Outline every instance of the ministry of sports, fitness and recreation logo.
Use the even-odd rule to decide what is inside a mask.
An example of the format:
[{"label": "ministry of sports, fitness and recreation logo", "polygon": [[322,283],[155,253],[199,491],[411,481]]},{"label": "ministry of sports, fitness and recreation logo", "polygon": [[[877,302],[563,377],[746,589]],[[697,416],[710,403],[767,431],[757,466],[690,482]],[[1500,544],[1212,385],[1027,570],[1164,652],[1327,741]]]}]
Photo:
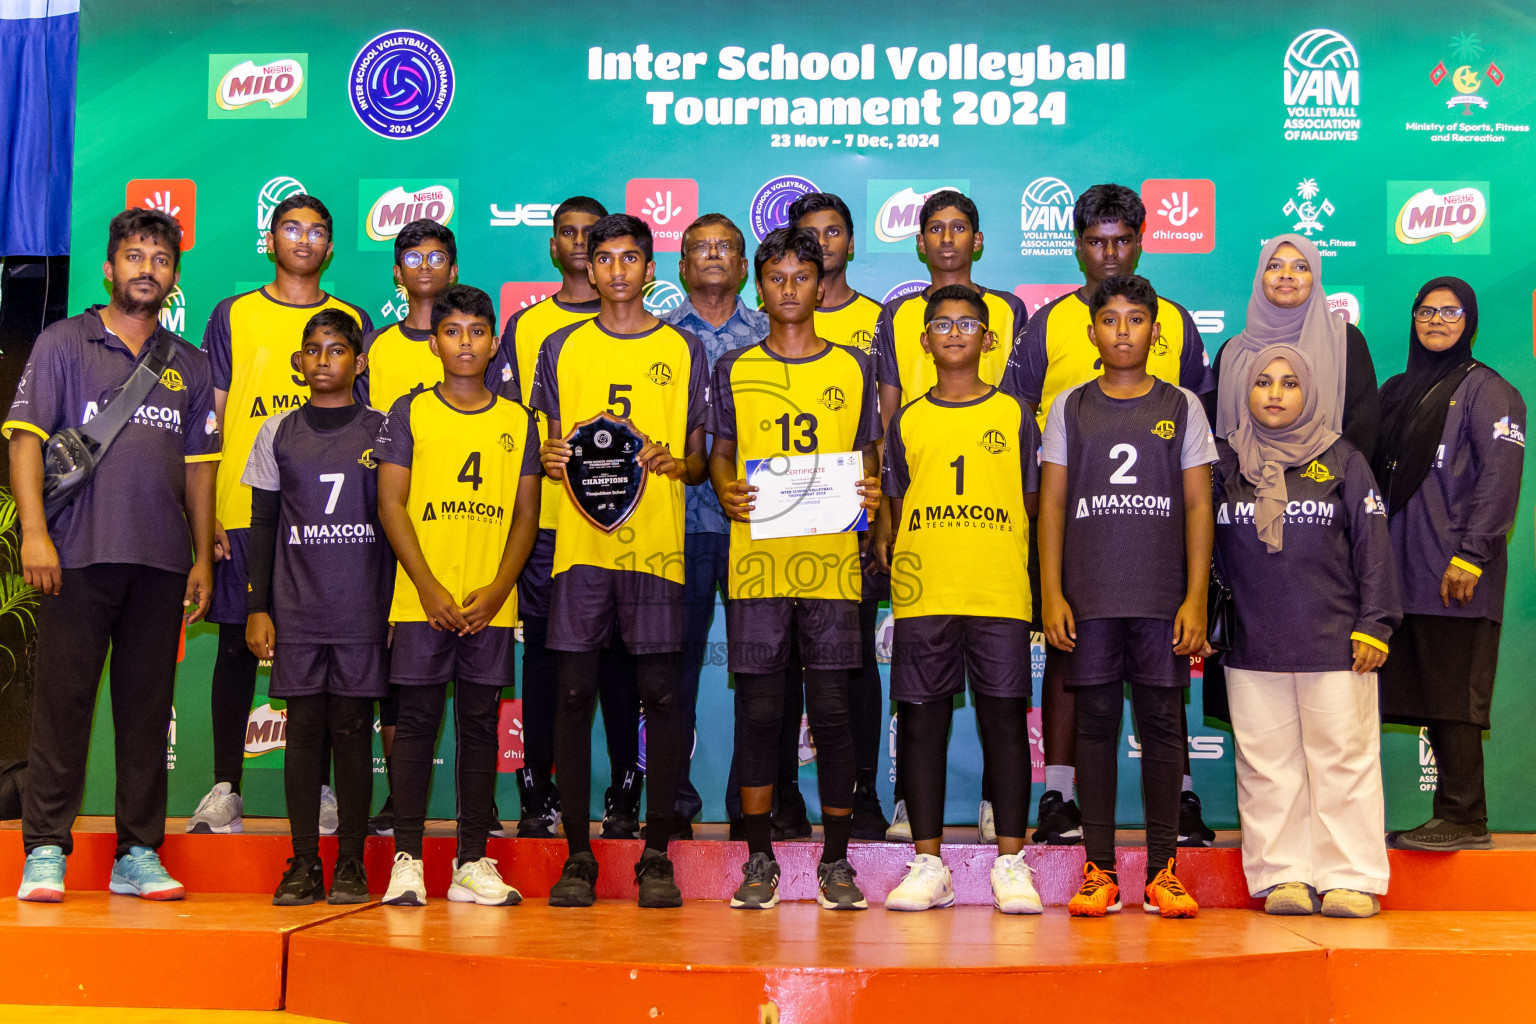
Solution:
[{"label": "ministry of sports, fitness and recreation logo", "polygon": [[417,219],[430,219],[446,226],[451,226],[455,211],[455,194],[459,186],[458,179],[419,180],[402,182],[396,179],[362,179],[359,183],[359,251],[392,251],[395,238],[404,226]]},{"label": "ministry of sports, fitness and recreation logo", "polygon": [[307,117],[307,54],[209,54],[209,95],[207,116],[212,119],[262,118],[295,119]]},{"label": "ministry of sports, fitness and recreation logo", "polygon": [[1452,39],[1452,57],[1457,66],[1451,71],[1443,61],[1438,62],[1430,74],[1431,83],[1438,88],[1448,78],[1455,92],[1446,102],[1447,109],[1454,111],[1457,106],[1461,106],[1460,117],[1469,117],[1474,107],[1484,111],[1488,106],[1488,99],[1478,94],[1485,81],[1493,84],[1496,89],[1502,86],[1506,75],[1492,59],[1481,73],[1476,65],[1480,65],[1483,47],[1476,34],[1463,31]]},{"label": "ministry of sports, fitness and recreation logo", "polygon": [[375,134],[391,139],[412,138],[426,134],[439,124],[451,108],[456,83],[452,63],[443,48],[429,36],[413,30],[399,29],[381,34],[365,44],[354,59],[349,76],[349,99],[359,120]]},{"label": "ministry of sports, fitness and recreation logo", "polygon": [[[184,292],[177,285],[165,298],[158,313],[158,320],[162,328],[176,334],[184,334],[186,325],[186,302]],[[175,380],[180,381],[179,374]],[[162,376],[162,383],[166,378]],[[172,388],[173,391],[181,388]],[[174,372],[167,370],[168,374]],[[167,387],[171,386],[168,382]]]},{"label": "ministry of sports, fitness and recreation logo", "polygon": [[177,392],[185,390],[186,386],[179,372],[171,368],[168,368],[160,375],[159,382],[170,391]]},{"label": "ministry of sports, fitness and recreation logo", "polygon": [[1176,431],[1176,427],[1173,420],[1160,420],[1160,421],[1150,429],[1151,433],[1164,440],[1171,440],[1175,435]]},{"label": "ministry of sports, fitness and recreation logo", "polygon": [[271,229],[271,218],[276,207],[290,196],[307,192],[304,185],[292,176],[278,176],[270,179],[259,190],[256,202],[256,252],[263,255],[267,254],[266,236]]},{"label": "ministry of sports, fitness and recreation logo", "polygon": [[1313,459],[1300,475],[1319,483],[1327,482],[1337,478],[1328,468],[1319,461]]},{"label": "ministry of sports, fitness and recreation logo", "polygon": [[673,382],[674,376],[672,368],[666,362],[658,361],[650,366],[645,375],[652,383],[661,386],[668,386]]},{"label": "ministry of sports, fitness and recreation logo", "polygon": [[1282,136],[1289,141],[1357,141],[1359,136],[1360,63],[1357,51],[1347,38],[1332,29],[1316,28],[1300,34],[1288,45],[1283,61],[1283,96],[1286,114]]},{"label": "ministry of sports, fitness and recreation logo", "polygon": [[828,386],[822,393],[817,402],[833,412],[840,411],[846,407],[846,397],[844,392],[841,388],[834,386]]},{"label": "ministry of sports, fitness and recreation logo", "polygon": [[368,469],[376,469],[378,464],[373,456],[374,448],[368,448],[362,452],[357,461],[359,464]]},{"label": "ministry of sports, fitness and recreation logo", "polygon": [[[1404,129],[1409,132],[1430,133],[1430,141],[1459,143],[1504,142],[1512,134],[1524,134],[1530,131],[1530,123],[1511,124],[1500,121],[1481,121],[1490,107],[1490,97],[1498,95],[1507,76],[1496,60],[1489,58],[1484,65],[1485,46],[1476,33],[1461,31],[1449,39],[1449,56],[1438,61],[1427,76],[1438,96],[1450,92],[1443,109],[1430,115],[1432,120],[1405,122]],[[1511,116],[1505,107],[1504,116]]]},{"label": "ministry of sports, fitness and recreation logo", "polygon": [[978,443],[980,447],[992,454],[1003,454],[1011,451],[1011,447],[1008,443],[1006,436],[1000,431],[995,429],[988,429],[983,434]]},{"label": "ministry of sports, fitness and recreation logo", "polygon": [[917,280],[913,279],[899,283],[886,292],[881,303],[887,303],[897,298],[920,294],[928,288],[931,282],[924,280]]},{"label": "ministry of sports, fitness and recreation logo", "polygon": [[1486,227],[1489,216],[1489,182],[1412,182],[1388,181],[1388,213],[1393,217],[1388,246],[1389,252],[1434,253],[1442,255],[1487,255],[1490,251],[1490,232]]},{"label": "ministry of sports, fitness and recreation logo", "polygon": [[686,295],[676,284],[659,278],[647,284],[643,290],[643,306],[650,313],[658,317],[680,305]]},{"label": "ministry of sports, fitness and recreation logo", "polygon": [[818,187],[808,179],[792,175],[786,175],[773,178],[763,184],[756,192],[750,206],[750,212],[753,235],[760,243],[769,232],[789,225],[788,212],[794,201],[803,195],[819,191]]},{"label": "ministry of sports, fitness and recreation logo", "polygon": [[[1289,196],[1280,211],[1288,220],[1284,223],[1286,231],[1302,234],[1315,244],[1321,256],[1336,256],[1339,248],[1355,248],[1358,240],[1333,237],[1327,233],[1327,226],[1337,210],[1316,178],[1308,177],[1296,183],[1293,195]],[[1267,243],[1269,239],[1263,238],[1261,244]],[[1315,274],[1319,268],[1312,268]]]},{"label": "ministry of sports, fitness and recreation logo", "polygon": [[922,228],[919,220],[922,207],[927,198],[940,191],[951,190],[967,193],[970,187],[969,179],[955,179],[919,181],[874,179],[867,182],[867,209],[875,212],[869,217],[869,234],[867,248],[874,251],[911,253],[912,240]]},{"label": "ministry of sports, fitness and recreation logo", "polygon": [[1019,254],[1029,256],[1070,256],[1074,253],[1075,237],[1073,221],[1074,195],[1070,187],[1060,178],[1046,176],[1035,179],[1026,186],[1021,197],[1021,229],[1023,233]]},{"label": "ministry of sports, fitness and recreation logo", "polygon": [[516,441],[511,433],[505,432],[500,435],[499,442],[505,451],[509,453],[515,450],[516,446]]}]

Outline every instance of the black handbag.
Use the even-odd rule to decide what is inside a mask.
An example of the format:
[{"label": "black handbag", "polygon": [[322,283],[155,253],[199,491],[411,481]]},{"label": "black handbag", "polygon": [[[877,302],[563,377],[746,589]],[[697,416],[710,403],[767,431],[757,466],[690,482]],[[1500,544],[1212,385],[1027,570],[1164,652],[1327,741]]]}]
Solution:
[{"label": "black handbag", "polygon": [[155,346],[124,383],[115,390],[100,413],[79,428],[67,427],[55,432],[44,441],[44,466],[43,493],[45,517],[50,524],[77,498],[116,437],[142,404],[171,361],[175,343],[172,335],[162,332]]},{"label": "black handbag", "polygon": [[1236,611],[1231,590],[1223,582],[1213,564],[1211,570],[1208,591],[1207,646],[1218,652],[1230,651],[1235,641],[1236,625]]}]

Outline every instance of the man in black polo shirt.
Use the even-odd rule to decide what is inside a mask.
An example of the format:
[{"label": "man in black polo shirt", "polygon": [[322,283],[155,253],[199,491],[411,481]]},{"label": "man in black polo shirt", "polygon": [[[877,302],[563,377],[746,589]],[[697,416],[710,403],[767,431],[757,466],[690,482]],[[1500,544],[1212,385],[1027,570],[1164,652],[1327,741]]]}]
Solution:
[{"label": "man in black polo shirt", "polygon": [[111,220],[104,272],[112,288],[111,302],[49,327],[38,338],[2,429],[9,441],[10,475],[22,532],[21,559],[26,582],[41,589],[28,787],[23,797],[23,843],[28,855],[18,899],[58,903],[64,896],[64,858],[73,849],[70,830],[82,799],[93,710],[110,643],[115,743],[117,848],[110,891],[157,900],[182,899],[185,889],[164,870],[155,851],[164,839],[167,785],[164,739],[170,722],[180,621],[196,622],[206,613],[212,591],[214,477],[221,450],[209,362],[200,350],[172,335],[168,367],[99,461],[93,476],[51,525],[44,516],[42,439],[65,427],[78,428],[97,414],[165,335],[156,318],[161,304],[178,280],[181,231],[174,220],[159,211],[130,209]]}]

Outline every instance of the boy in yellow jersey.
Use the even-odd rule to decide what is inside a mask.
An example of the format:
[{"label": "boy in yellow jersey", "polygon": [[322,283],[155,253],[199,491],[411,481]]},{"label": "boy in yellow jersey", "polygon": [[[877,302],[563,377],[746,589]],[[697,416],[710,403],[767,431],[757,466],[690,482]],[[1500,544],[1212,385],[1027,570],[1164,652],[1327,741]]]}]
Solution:
[{"label": "boy in yellow jersey", "polygon": [[954,904],[950,874],[940,857],[946,773],[946,752],[954,697],[963,694],[969,679],[995,811],[998,853],[990,874],[995,906],[1007,914],[1040,914],[1042,906],[1024,858],[1031,767],[1027,727],[1030,692],[1029,623],[1031,608],[1026,567],[1028,537],[1038,491],[1038,432],[1029,410],[982,378],[978,369],[995,338],[988,328],[990,310],[980,295],[963,286],[946,286],[929,296],[923,346],[933,359],[937,381],[925,395],[905,405],[891,420],[885,446],[885,487],[897,533],[891,570],[895,628],[890,693],[897,702],[904,788],[916,853],[905,879],[887,896],[886,909],[917,911]]},{"label": "boy in yellow jersey", "polygon": [[247,462],[259,430],[269,415],[302,406],[308,387],[289,363],[310,318],[323,309],[336,308],[356,319],[364,333],[372,330],[371,320],[361,308],[327,294],[320,288],[321,271],[333,252],[331,215],[320,199],[301,193],[287,198],[274,209],[266,242],[276,267],[273,284],[225,299],[214,307],[202,343],[213,367],[216,406],[224,439],[224,456],[233,469],[219,474],[216,485],[215,582],[208,620],[220,624],[219,644],[211,684],[214,785],[187,822],[187,832],[235,833],[243,831],[241,785],[246,727],[253,697],[258,661],[244,643],[248,580],[247,538],[253,498],[239,471]]},{"label": "boy in yellow jersey", "polygon": [[[975,202],[955,190],[943,190],[926,199],[920,211],[920,230],[916,238],[917,254],[928,266],[931,283],[922,293],[900,297],[885,303],[876,329],[874,347],[882,419],[886,426],[899,408],[925,395],[936,380],[935,360],[922,348],[928,299],[938,288],[960,284],[980,294],[988,307],[990,332],[996,341],[983,355],[977,371],[984,382],[999,385],[1018,334],[1027,319],[1022,302],[1012,293],[985,288],[972,282],[972,264],[984,246]],[[909,842],[911,835],[904,800],[904,783],[898,778],[894,819],[887,839]],[[982,840],[990,842],[995,835],[991,807],[989,779],[984,773],[978,827]],[[871,544],[883,550],[888,560],[893,529],[887,510],[877,517],[871,533]],[[898,736],[898,773],[901,761]]]},{"label": "boy in yellow jersey", "polygon": [[792,641],[798,649],[811,728],[815,734],[825,842],[818,870],[819,904],[830,909],[867,909],[847,858],[854,784],[854,760],[849,715],[849,671],[862,665],[856,606],[861,593],[857,534],[848,532],[753,540],[751,523],[757,488],[746,482],[747,461],[790,456],[861,459],[865,477],[857,486],[866,512],[878,509],[878,414],[868,356],[817,337],[813,319],[821,278],[821,245],[810,231],[789,227],[768,233],[754,258],[758,287],[771,327],[763,343],[725,353],[716,364],[710,387],[711,479],[731,524],[727,605],[728,667],[736,676],[737,758],[743,826],[750,856],[731,906],[761,909],[776,906],[780,870],[771,849],[771,814],[786,690],[801,691],[801,677],[788,678]]},{"label": "boy in yellow jersey", "polygon": [[629,420],[648,440],[636,460],[651,475],[631,516],[610,534],[592,525],[567,493],[562,496],[558,511],[548,647],[556,651],[560,695],[555,738],[558,787],[570,856],[548,897],[551,906],[591,906],[599,867],[590,850],[589,823],[591,716],[598,683],[600,653],[615,629],[637,662],[638,689],[646,708],[648,782],[646,847],[636,868],[641,907],[678,907],[682,901],[666,851],[672,825],[680,751],[678,672],[683,639],[685,487],[705,479],[706,362],[701,343],[692,335],[661,323],[643,307],[643,287],[654,275],[651,231],[643,220],[616,213],[594,223],[588,235],[589,277],[602,299],[599,316],[551,335],[540,352],[532,388],[532,405],[549,418],[549,437],[540,453],[546,474],[561,481],[573,449],[563,436],[576,425],[603,412]]},{"label": "boy in yellow jersey", "polygon": [[[1038,309],[1023,329],[1000,386],[1035,409],[1042,432],[1053,403],[1062,392],[1099,376],[1103,370],[1098,351],[1087,338],[1092,320],[1088,303],[1099,284],[1110,276],[1133,274],[1139,259],[1146,212],[1139,195],[1127,187],[1101,183],[1082,192],[1075,205],[1073,216],[1077,256],[1086,283],[1081,288]],[[1042,697],[1043,741],[1046,760],[1045,787],[1040,800],[1035,842],[1068,846],[1081,841],[1080,815],[1073,791],[1075,748],[1073,694],[1065,687],[1061,653],[1047,644]],[[1156,317],[1161,329],[1148,356],[1148,374],[1201,395],[1215,388],[1196,323],[1184,307],[1160,295]],[[1209,846],[1215,837],[1201,819],[1199,800],[1192,791],[1186,754],[1180,816],[1180,845]],[[1038,557],[1031,559],[1034,589],[1038,599]]]},{"label": "boy in yellow jersey", "polygon": [[365,334],[363,346],[368,357],[367,368],[357,379],[358,400],[373,408],[388,412],[396,400],[418,387],[431,388],[442,380],[442,363],[430,349],[432,307],[436,299],[458,279],[457,250],[454,232],[438,222],[423,217],[404,226],[395,238],[394,282],[406,293],[408,308],[405,318]]},{"label": "boy in yellow jersey", "polygon": [[443,366],[443,382],[397,399],[383,427],[377,444],[379,518],[399,562],[389,619],[394,623],[390,682],[397,686],[398,714],[395,742],[395,855],[385,904],[423,906],[422,836],[435,746],[450,682],[454,683],[458,844],[448,899],[485,905],[513,905],[522,897],[502,881],[493,861],[485,856],[494,799],[500,690],[514,679],[515,582],[531,550],[537,528],[541,479],[537,459],[538,433],[531,411],[486,389],[484,371],[497,347],[494,306],[484,291],[455,284],[434,302],[432,346]]},{"label": "boy in yellow jersey", "polygon": [[[516,835],[526,838],[556,838],[561,817],[552,781],[557,678],[553,653],[546,647],[557,512],[564,485],[547,477],[543,489],[538,537],[518,584],[519,612],[523,628],[522,699],[525,763],[516,775],[522,807]],[[548,254],[561,273],[561,286],[555,294],[512,312],[505,321],[501,347],[488,370],[487,387],[527,403],[538,356],[545,339],[561,329],[597,315],[600,299],[588,276],[588,231],[608,211],[599,201],[587,196],[572,196],[556,207]],[[638,741],[638,702],[634,695],[633,665],[617,654],[603,667],[600,688],[613,782],[604,804],[617,807],[623,820],[604,820],[604,837],[632,838],[639,827],[630,828],[638,805],[640,780],[636,766]],[[546,433],[544,419],[539,413],[541,439]]]},{"label": "boy in yellow jersey", "polygon": [[[856,780],[853,809],[852,834],[854,839],[883,841],[889,826],[875,789],[885,718],[875,640],[879,603],[889,599],[889,577],[874,566],[866,543],[861,544],[861,557],[864,573],[859,612],[862,664],[850,677],[850,716],[853,730]],[[855,254],[855,231],[851,213],[842,198],[832,193],[809,193],[798,198],[789,209],[789,224],[814,232],[823,250],[823,287],[815,318],[817,336],[870,353],[881,304],[853,289],[847,280],[847,266]],[[786,707],[797,737],[801,702],[797,695]],[[798,756],[791,758],[794,771],[798,772]]]}]

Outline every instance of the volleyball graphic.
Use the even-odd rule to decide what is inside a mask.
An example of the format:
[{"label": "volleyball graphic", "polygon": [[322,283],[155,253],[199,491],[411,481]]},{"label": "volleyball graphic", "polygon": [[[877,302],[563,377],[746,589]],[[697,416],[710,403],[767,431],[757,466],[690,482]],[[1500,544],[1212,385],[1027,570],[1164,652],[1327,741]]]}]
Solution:
[{"label": "volleyball graphic", "polygon": [[1313,29],[1298,36],[1290,43],[1284,59],[1285,69],[1296,75],[1308,70],[1329,69],[1344,71],[1359,68],[1358,56],[1351,42],[1340,34],[1330,29]]}]

